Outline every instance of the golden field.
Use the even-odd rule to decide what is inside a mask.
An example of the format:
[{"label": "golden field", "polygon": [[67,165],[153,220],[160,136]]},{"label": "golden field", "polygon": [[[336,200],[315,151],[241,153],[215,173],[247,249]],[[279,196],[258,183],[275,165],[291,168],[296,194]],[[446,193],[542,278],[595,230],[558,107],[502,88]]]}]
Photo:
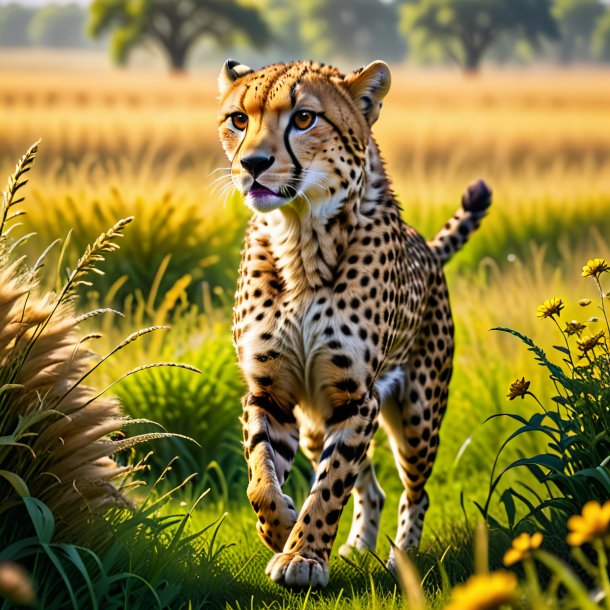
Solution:
[{"label": "golden field", "polygon": [[[535,306],[555,290],[576,301],[582,288],[571,279],[586,259],[606,252],[610,225],[610,93],[608,70],[513,70],[485,72],[475,79],[448,70],[420,71],[394,67],[393,84],[374,132],[385,156],[407,220],[431,237],[458,205],[460,194],[469,181],[483,176],[494,189],[494,205],[481,230],[448,268],[458,320],[458,371],[453,394],[464,392],[460,370],[469,378],[472,361],[506,369],[506,363],[491,361],[513,343],[486,331],[493,326],[513,326],[535,335],[552,336],[552,328],[542,328],[535,318]],[[112,71],[97,67],[87,72],[80,65],[64,71],[57,67],[0,69],[0,157],[6,173],[31,142],[43,138],[26,209],[25,227],[40,234],[27,245],[32,254],[73,227],[71,256],[119,217],[135,214],[136,220],[123,246],[131,266],[120,261],[108,270],[108,284],[98,285],[102,302],[120,286],[120,299],[135,291],[144,299],[160,266],[165,270],[155,293],[158,302],[177,281],[189,286],[189,298],[201,305],[204,282],[223,312],[230,306],[241,237],[248,214],[236,197],[223,195],[213,182],[228,168],[216,135],[216,70],[178,77],[143,71]],[[518,367],[506,375],[486,400],[497,410],[504,403],[504,385],[521,372]],[[514,363],[525,366],[530,356],[523,350]],[[487,409],[485,404],[477,404],[471,424]],[[149,314],[156,300],[148,298]],[[451,451],[464,440],[450,443]]]},{"label": "golden field", "polygon": [[[141,325],[173,323],[172,332],[128,347],[99,373],[103,383],[146,361],[179,359],[203,369],[200,386],[182,370],[155,377],[151,385],[122,382],[115,387],[128,414],[160,421],[169,431],[192,435],[205,448],[183,460],[187,468],[204,470],[214,461],[223,475],[209,478],[226,507],[245,502],[244,465],[240,454],[238,420],[240,383],[230,344],[230,312],[242,233],[249,216],[236,195],[222,193],[215,180],[229,169],[216,136],[216,69],[179,77],[141,71],[113,72],[102,67],[38,70],[25,66],[10,68],[5,61],[0,69],[0,160],[5,175],[32,142],[42,137],[41,151],[31,176],[20,233],[37,232],[23,248],[34,259],[44,246],[73,229],[61,266],[51,257],[50,285],[76,258],[85,245],[121,217],[136,215],[118,252],[102,267],[108,272],[84,295],[88,303],[126,309],[126,319],[105,318],[100,323],[105,334],[95,348],[103,352]],[[471,180],[483,176],[494,190],[494,204],[480,231],[448,267],[458,339],[455,375],[435,470],[429,486],[431,503],[423,545],[449,538],[452,527],[463,520],[458,494],[464,491],[468,513],[473,515],[472,500],[485,500],[490,468],[508,425],[500,420],[480,426],[489,415],[512,410],[525,416],[530,408],[526,401],[507,402],[509,383],[525,375],[543,401],[551,393],[545,372],[516,340],[488,330],[503,325],[521,330],[549,350],[558,341],[553,324],[536,319],[536,307],[549,297],[560,296],[568,303],[561,320],[585,319],[599,313],[576,306],[578,298],[595,296],[591,286],[581,281],[580,270],[590,257],[610,257],[610,70],[547,70],[537,69],[485,71],[475,79],[447,70],[418,71],[398,66],[393,68],[393,85],[374,130],[408,220],[430,238],[459,204],[460,193]],[[384,439],[380,439],[377,450],[381,483],[389,494],[380,539],[393,534],[399,485]],[[249,528],[237,534],[240,540],[254,538],[254,519],[250,512],[237,518]],[[508,458],[532,449],[525,444],[508,452]],[[168,460],[176,449],[154,449]]]}]

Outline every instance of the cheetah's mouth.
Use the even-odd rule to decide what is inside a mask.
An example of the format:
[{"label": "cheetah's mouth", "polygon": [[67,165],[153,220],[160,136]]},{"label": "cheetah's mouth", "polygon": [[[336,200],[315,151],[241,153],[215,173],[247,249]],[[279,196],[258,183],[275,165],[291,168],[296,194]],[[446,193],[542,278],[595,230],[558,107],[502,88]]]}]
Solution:
[{"label": "cheetah's mouth", "polygon": [[294,197],[293,189],[289,189],[289,187],[284,187],[277,193],[259,183],[255,180],[246,195],[246,204],[255,210],[261,212],[267,212],[276,209]]}]

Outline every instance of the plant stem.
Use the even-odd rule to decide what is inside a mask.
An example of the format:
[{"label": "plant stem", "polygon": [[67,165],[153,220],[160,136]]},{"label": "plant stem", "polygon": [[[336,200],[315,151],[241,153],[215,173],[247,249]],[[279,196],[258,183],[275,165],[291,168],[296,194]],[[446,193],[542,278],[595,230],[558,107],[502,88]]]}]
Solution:
[{"label": "plant stem", "polygon": [[610,332],[610,325],[605,307],[604,298],[604,292],[598,277],[596,275],[595,281],[599,290],[601,299],[601,308],[606,324],[609,334]]},{"label": "plant stem", "polygon": [[610,610],[610,583],[608,575],[608,559],[607,552],[602,541],[598,539],[594,541],[594,547],[598,555],[600,584],[605,594],[604,599],[604,605],[607,610]]},{"label": "plant stem", "polygon": [[542,607],[542,594],[538,579],[538,575],[534,563],[531,558],[526,558],[523,562],[524,571],[525,571],[527,585],[530,588],[535,608]]},{"label": "plant stem", "polygon": [[599,607],[589,599],[588,592],[583,584],[569,567],[558,558],[543,550],[538,550],[534,552],[534,557],[552,571],[562,582],[575,603],[579,610],[599,610]]}]

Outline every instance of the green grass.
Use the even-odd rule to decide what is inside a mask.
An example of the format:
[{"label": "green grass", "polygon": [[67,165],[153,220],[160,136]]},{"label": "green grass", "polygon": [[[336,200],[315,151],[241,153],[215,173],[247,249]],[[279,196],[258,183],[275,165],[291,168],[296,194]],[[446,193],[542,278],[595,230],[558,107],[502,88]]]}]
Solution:
[{"label": "green grass", "polygon": [[[452,583],[461,582],[471,573],[471,530],[479,514],[474,503],[486,501],[491,465],[501,442],[514,427],[511,422],[498,419],[482,424],[490,414],[506,412],[531,413],[534,406],[526,401],[509,402],[506,396],[510,384],[518,377],[527,376],[540,398],[549,395],[545,373],[512,339],[489,330],[497,325],[513,326],[534,337],[548,348],[556,342],[553,328],[536,319],[536,306],[551,296],[562,296],[573,303],[562,315],[568,320],[583,313],[573,302],[581,297],[594,296],[591,286],[579,280],[578,271],[590,246],[582,250],[565,252],[559,266],[547,262],[543,250],[531,249],[528,262],[515,261],[504,265],[485,263],[474,273],[457,274],[451,269],[451,284],[457,328],[456,368],[451,390],[450,406],[442,428],[440,451],[428,489],[432,501],[426,522],[421,556],[415,558],[423,575],[429,571],[429,594],[432,600],[439,597],[439,562],[446,552],[444,563]],[[232,582],[229,597],[237,601],[231,607],[249,608],[253,595],[257,608],[281,599],[281,608],[302,608],[307,593],[289,594],[269,581],[263,573],[270,554],[255,535],[255,516],[245,501],[245,465],[239,444],[240,432],[238,421],[240,380],[233,366],[214,367],[231,353],[229,321],[225,309],[211,306],[206,316],[184,311],[176,319],[171,333],[135,347],[128,359],[182,357],[203,369],[200,376],[170,369],[134,384],[128,379],[116,388],[136,417],[142,404],[150,405],[150,412],[172,430],[188,430],[201,417],[200,426],[208,426],[206,408],[210,403],[219,405],[210,410],[227,428],[227,445],[214,458],[222,464],[222,477],[217,472],[198,481],[203,485],[212,485],[212,504],[194,515],[195,522],[208,522],[225,510],[229,512],[218,533],[219,542],[234,545],[220,556],[221,573]],[[336,556],[331,565],[331,589],[307,599],[317,607],[333,608],[342,589],[341,599],[353,598],[362,607],[394,607],[394,583],[375,560],[371,559],[363,575]],[[388,496],[381,524],[379,556],[385,560],[388,550],[387,536],[393,537],[400,486],[386,439],[381,432],[377,438],[375,458],[380,481]],[[163,440],[154,450],[165,456],[177,450],[187,465],[205,473],[204,448],[198,465],[193,459],[199,449],[188,442],[179,446]],[[508,448],[500,462],[506,465],[524,455],[534,455],[545,440],[531,436]],[[147,313],[138,307],[115,329],[109,323],[106,329],[110,335],[125,326],[156,319],[154,310]],[[493,540],[491,564],[497,568],[510,541],[506,537]],[[521,472],[509,474],[495,496],[496,502],[505,487],[529,480]],[[342,522],[337,544],[346,537],[352,510],[348,504]],[[302,500],[307,477],[303,475],[291,489]],[[202,386],[209,401],[192,398],[192,389]],[[224,404],[215,397],[233,396],[234,404]],[[376,601],[372,601],[371,574],[375,588]],[[497,357],[510,352],[511,360]],[[187,493],[194,495],[199,483]]]}]

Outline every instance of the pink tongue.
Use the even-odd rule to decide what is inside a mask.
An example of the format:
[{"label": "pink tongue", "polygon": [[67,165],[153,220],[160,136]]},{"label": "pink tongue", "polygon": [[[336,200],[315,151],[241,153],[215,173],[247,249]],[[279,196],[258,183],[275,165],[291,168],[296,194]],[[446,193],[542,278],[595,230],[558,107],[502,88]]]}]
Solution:
[{"label": "pink tongue", "polygon": [[275,196],[275,193],[269,189],[261,185],[256,185],[250,190],[249,194],[254,197]]}]

